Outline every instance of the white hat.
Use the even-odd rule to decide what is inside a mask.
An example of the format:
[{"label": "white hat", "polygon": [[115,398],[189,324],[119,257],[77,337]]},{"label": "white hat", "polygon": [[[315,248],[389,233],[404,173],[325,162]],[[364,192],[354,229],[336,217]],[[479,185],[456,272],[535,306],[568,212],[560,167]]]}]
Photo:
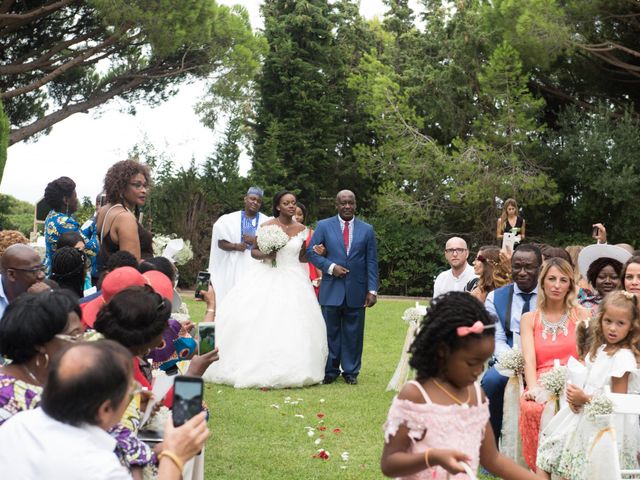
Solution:
[{"label": "white hat", "polygon": [[632,256],[630,252],[618,246],[607,244],[593,244],[582,249],[578,257],[578,264],[581,275],[585,278],[587,278],[587,273],[589,268],[594,261],[600,258],[611,258],[618,261],[623,264]]}]

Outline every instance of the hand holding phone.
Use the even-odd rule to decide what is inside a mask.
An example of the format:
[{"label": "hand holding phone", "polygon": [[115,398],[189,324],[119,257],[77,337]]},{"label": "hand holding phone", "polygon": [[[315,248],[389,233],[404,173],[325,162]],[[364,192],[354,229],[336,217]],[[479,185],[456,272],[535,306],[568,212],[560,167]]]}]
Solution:
[{"label": "hand holding phone", "polygon": [[200,271],[197,276],[195,290],[195,298],[202,299],[202,291],[207,291],[209,287],[210,279],[211,276],[209,272],[204,271]]},{"label": "hand holding phone", "polygon": [[200,322],[198,325],[198,336],[199,344],[198,355],[202,355],[214,350],[215,348],[215,330],[216,326],[215,322]]},{"label": "hand holding phone", "polygon": [[174,392],[172,413],[173,424],[176,428],[182,425],[202,411],[203,389],[203,378],[186,376],[176,376],[174,383]]}]

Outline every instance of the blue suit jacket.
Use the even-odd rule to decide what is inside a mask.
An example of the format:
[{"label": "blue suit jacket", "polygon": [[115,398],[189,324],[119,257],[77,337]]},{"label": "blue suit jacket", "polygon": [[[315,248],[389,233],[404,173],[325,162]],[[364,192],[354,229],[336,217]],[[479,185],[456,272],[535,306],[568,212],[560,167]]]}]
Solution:
[{"label": "blue suit jacket", "polygon": [[[353,236],[349,253],[347,257],[338,215],[318,222],[316,229],[307,249],[307,258],[317,267],[324,271],[319,294],[319,301],[321,305],[330,306],[341,306],[346,298],[346,305],[351,308],[359,308],[364,306],[365,299],[368,291],[378,291],[378,276],[377,245],[374,231],[372,226],[355,218],[353,226]],[[328,268],[333,263],[347,268],[350,272],[343,278],[338,278],[328,274]],[[314,252],[312,246],[323,243],[327,251],[326,256],[319,256]]]}]

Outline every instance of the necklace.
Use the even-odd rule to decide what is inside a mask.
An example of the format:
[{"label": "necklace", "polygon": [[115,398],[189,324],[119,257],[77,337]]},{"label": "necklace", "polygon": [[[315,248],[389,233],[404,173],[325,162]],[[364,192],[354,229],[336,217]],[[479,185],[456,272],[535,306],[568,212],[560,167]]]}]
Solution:
[{"label": "necklace", "polygon": [[277,222],[286,230],[293,226],[293,222],[292,221],[289,225],[285,225],[285,224],[281,222],[279,218],[276,218]]},{"label": "necklace", "polygon": [[434,384],[449,397],[449,398],[453,400],[458,404],[464,407],[464,408],[468,408],[468,403],[470,399],[470,393],[468,387],[467,388],[467,397],[465,401],[462,401],[454,395],[447,390],[444,386],[440,384],[437,380],[433,379]]},{"label": "necklace", "polygon": [[33,381],[35,385],[39,386],[42,384],[41,383],[33,373],[29,370],[27,366],[23,364],[22,367],[25,372]]},{"label": "necklace", "polygon": [[555,342],[557,338],[558,333],[559,329],[563,333],[565,337],[568,336],[568,312],[565,311],[558,322],[549,322],[546,318],[543,312],[541,310],[541,320],[543,325],[543,329],[541,335],[542,339],[546,341],[548,333],[551,333],[551,341]]}]

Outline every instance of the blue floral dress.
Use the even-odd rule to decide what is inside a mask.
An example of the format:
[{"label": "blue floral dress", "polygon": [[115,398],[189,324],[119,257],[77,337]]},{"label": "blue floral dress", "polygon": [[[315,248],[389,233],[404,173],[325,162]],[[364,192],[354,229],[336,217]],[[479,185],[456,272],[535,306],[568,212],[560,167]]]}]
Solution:
[{"label": "blue floral dress", "polygon": [[53,255],[60,235],[69,231],[77,231],[81,234],[85,241],[85,253],[91,262],[92,268],[95,266],[97,254],[99,250],[99,246],[97,238],[95,234],[91,229],[93,225],[89,225],[85,230],[81,229],[80,225],[72,216],[52,210],[48,213],[44,223],[45,241],[46,250],[44,262],[46,269],[45,273],[48,278],[51,272],[51,264]]}]

